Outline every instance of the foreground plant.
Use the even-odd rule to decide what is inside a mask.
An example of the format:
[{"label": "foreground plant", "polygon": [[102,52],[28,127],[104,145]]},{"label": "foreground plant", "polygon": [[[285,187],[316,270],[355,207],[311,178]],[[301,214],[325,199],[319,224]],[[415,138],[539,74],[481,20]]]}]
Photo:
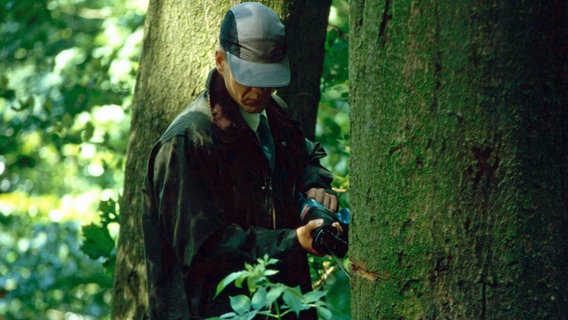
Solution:
[{"label": "foreground plant", "polygon": [[316,308],[321,319],[332,319],[332,314],[328,305],[323,299],[327,292],[319,290],[302,293],[299,287],[290,287],[280,283],[274,283],[270,281],[269,277],[278,273],[279,270],[269,269],[270,265],[276,264],[279,261],[266,255],[262,258],[257,259],[258,264],[252,265],[245,262],[245,270],[232,273],[223,279],[219,284],[216,291],[216,297],[228,286],[233,283],[238,288],[242,288],[245,283],[250,295],[239,295],[230,297],[230,303],[233,311],[220,316],[208,320],[227,319],[249,320],[258,315],[267,316],[276,319],[280,319],[289,313],[294,312],[298,317],[300,312],[307,310],[311,308]]}]

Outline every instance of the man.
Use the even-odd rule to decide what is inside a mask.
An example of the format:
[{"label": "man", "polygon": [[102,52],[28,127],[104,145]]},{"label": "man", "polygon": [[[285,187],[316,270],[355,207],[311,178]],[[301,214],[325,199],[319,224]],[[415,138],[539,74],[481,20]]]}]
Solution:
[{"label": "man", "polygon": [[[305,139],[298,123],[286,112],[284,102],[273,94],[275,88],[288,85],[290,81],[289,63],[286,54],[284,26],[272,9],[257,3],[243,3],[230,9],[222,22],[220,36],[221,47],[215,53],[216,68],[209,75],[204,92],[172,122],[151,152],[144,191],[145,207],[143,223],[151,319],[197,319],[221,315],[231,310],[228,297],[242,293],[235,288],[226,290],[213,300],[216,286],[228,274],[242,269],[245,262],[252,262],[266,254],[280,260],[278,273],[273,280],[292,286],[300,285],[303,291],[311,290],[306,253],[318,254],[312,247],[311,231],[321,224],[321,220],[314,220],[301,227],[299,218],[298,193],[303,192],[309,197],[323,203],[333,211],[337,209],[337,199],[330,189],[331,174],[318,163],[325,153],[319,146]],[[313,310],[301,315],[302,320],[316,318]]]}]

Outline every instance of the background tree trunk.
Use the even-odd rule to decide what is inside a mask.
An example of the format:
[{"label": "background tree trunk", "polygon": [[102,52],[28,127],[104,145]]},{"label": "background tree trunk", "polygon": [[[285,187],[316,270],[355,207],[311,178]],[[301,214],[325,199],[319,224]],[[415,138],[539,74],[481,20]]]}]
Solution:
[{"label": "background tree trunk", "polygon": [[[291,64],[291,83],[288,87],[280,89],[278,93],[287,103],[289,107],[301,122],[304,133],[309,139],[314,140],[318,106],[320,98],[320,85],[323,67],[324,55],[324,46],[329,13],[332,0],[290,0],[285,2],[286,6],[281,10],[287,29],[288,36],[287,41],[288,54],[290,59],[296,62]],[[270,1],[276,3],[283,1]]]},{"label": "background tree trunk", "polygon": [[[146,315],[147,307],[146,280],[141,223],[142,202],[141,191],[150,149],[171,120],[204,89],[204,84],[208,73],[214,66],[214,52],[217,41],[220,22],[228,8],[240,1],[225,1],[197,0],[193,1],[151,0],[146,17],[145,36],[135,92],[125,174],[125,183],[121,206],[121,226],[118,243],[112,311],[112,319],[143,319]],[[304,128],[313,134],[319,93],[319,83],[322,71],[325,32],[330,1],[274,1],[262,1],[280,14],[287,26],[290,60],[294,66],[290,88],[283,90],[291,108],[303,108],[304,113],[295,112],[305,117],[309,126]]]},{"label": "background tree trunk", "polygon": [[567,64],[567,10],[563,1],[498,1],[489,3],[477,1],[374,1],[352,0],[350,8],[351,158],[351,201],[354,217],[351,234],[351,256],[357,274],[352,284],[352,318],[359,319],[568,319],[568,313],[568,203]]}]

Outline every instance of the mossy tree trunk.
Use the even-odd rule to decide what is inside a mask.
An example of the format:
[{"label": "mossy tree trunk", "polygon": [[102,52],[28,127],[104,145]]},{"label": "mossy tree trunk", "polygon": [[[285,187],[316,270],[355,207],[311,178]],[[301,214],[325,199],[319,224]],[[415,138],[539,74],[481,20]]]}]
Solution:
[{"label": "mossy tree trunk", "polygon": [[[141,223],[142,204],[141,191],[150,149],[171,120],[204,89],[204,83],[208,73],[214,66],[214,55],[220,22],[228,8],[240,1],[227,1],[198,0],[192,1],[150,0],[145,23],[145,36],[135,92],[125,174],[125,183],[121,206],[121,226],[118,243],[112,311],[112,319],[144,319],[147,315],[146,280]],[[292,83],[285,93],[291,108],[306,108],[305,114],[316,114],[317,100],[309,99],[309,105],[302,105],[295,101],[306,98],[304,91],[319,98],[319,81],[322,72],[324,40],[330,1],[274,1],[262,1],[281,15],[291,36],[289,42],[291,62],[294,66]],[[307,130],[313,132],[316,123],[308,118],[311,123]],[[310,41],[309,47],[301,50],[296,48],[306,46],[306,41]],[[310,29],[309,36],[303,34]],[[303,70],[310,70],[309,75]]]},{"label": "mossy tree trunk", "polygon": [[352,283],[352,319],[568,319],[568,188],[567,9],[564,1],[390,1],[352,0],[350,4],[351,158],[351,206],[354,214],[350,253],[356,275]]}]

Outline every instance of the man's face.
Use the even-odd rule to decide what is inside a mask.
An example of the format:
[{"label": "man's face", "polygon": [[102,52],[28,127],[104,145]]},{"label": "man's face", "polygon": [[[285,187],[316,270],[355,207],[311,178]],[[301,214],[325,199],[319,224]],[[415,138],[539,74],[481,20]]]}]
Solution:
[{"label": "man's face", "polygon": [[217,50],[215,54],[216,66],[219,73],[223,76],[226,88],[230,95],[237,104],[246,111],[250,113],[258,113],[263,111],[267,106],[271,98],[271,94],[274,92],[274,88],[261,88],[245,86],[239,83],[234,79],[227,63],[221,51]]}]

